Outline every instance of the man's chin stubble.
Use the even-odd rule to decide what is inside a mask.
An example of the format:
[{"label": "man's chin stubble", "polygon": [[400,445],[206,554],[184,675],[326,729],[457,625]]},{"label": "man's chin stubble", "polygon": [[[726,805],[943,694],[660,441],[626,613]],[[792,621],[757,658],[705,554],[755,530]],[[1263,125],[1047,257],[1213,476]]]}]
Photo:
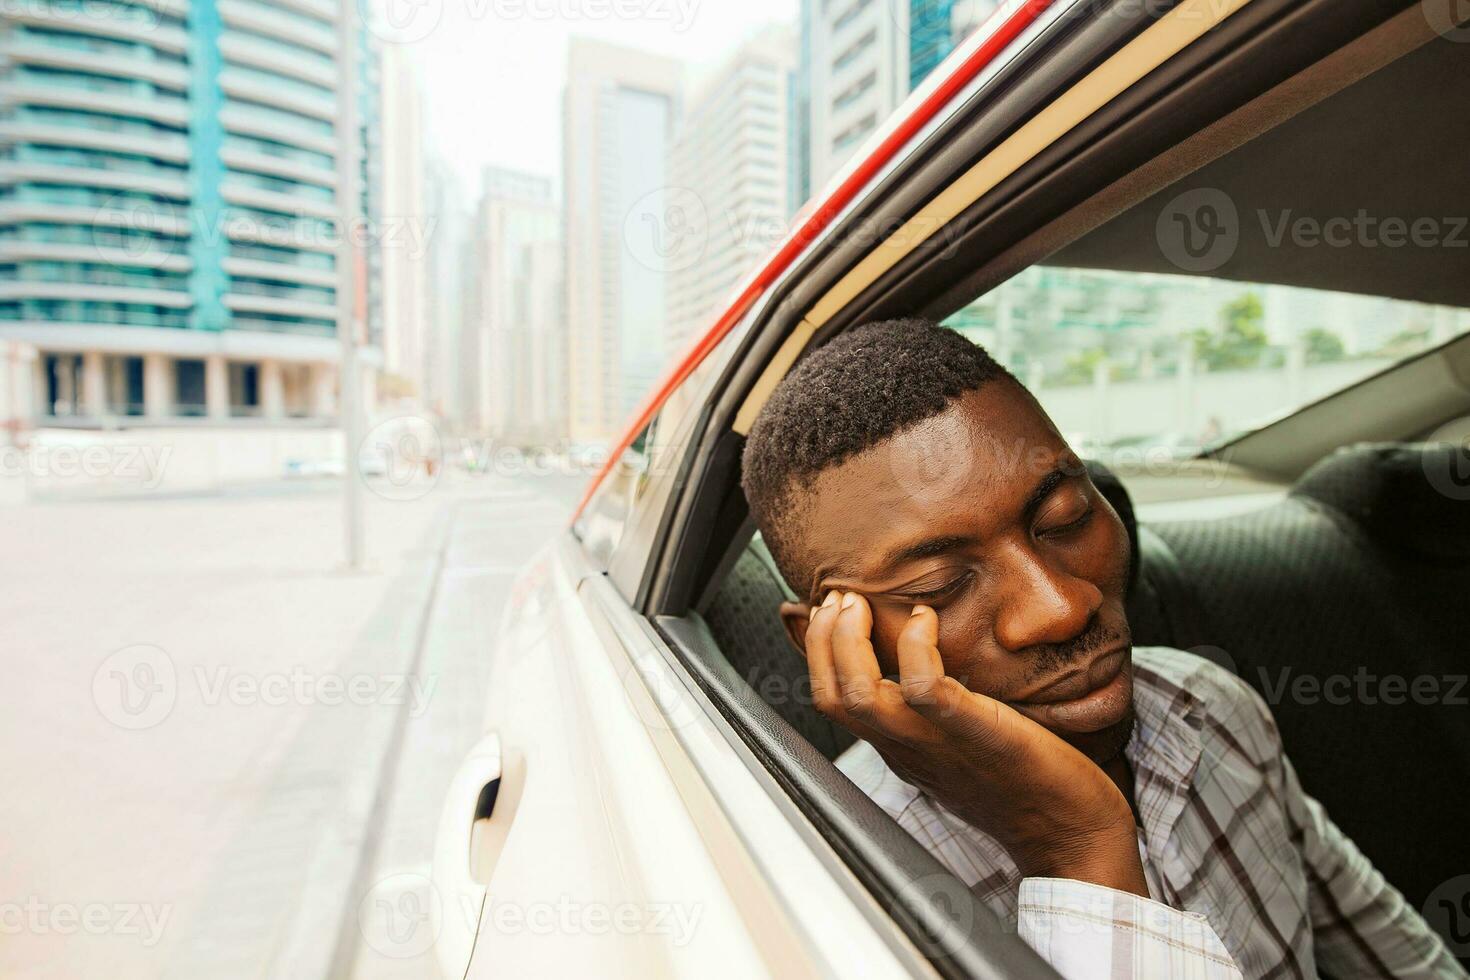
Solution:
[{"label": "man's chin stubble", "polygon": [[1131,738],[1135,726],[1136,716],[1131,707],[1128,714],[1118,722],[1100,731],[1081,734],[1057,734],[1101,767],[1105,766],[1116,759],[1123,753]]}]

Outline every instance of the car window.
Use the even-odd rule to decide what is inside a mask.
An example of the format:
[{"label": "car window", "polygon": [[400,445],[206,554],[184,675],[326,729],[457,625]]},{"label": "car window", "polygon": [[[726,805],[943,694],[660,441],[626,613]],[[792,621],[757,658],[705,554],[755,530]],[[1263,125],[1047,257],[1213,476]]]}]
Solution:
[{"label": "car window", "polygon": [[[597,566],[605,569],[620,540],[634,505],[646,487],[650,468],[649,447],[654,439],[657,422],[656,418],[639,433],[628,448],[619,454],[574,523],[573,531],[582,542],[588,555]],[[596,461],[595,453],[588,462]]]},{"label": "car window", "polygon": [[1071,444],[1084,455],[1128,470],[1186,457],[1280,417],[1470,330],[1470,310],[1368,295],[1197,276],[1040,266],[1028,269],[949,316],[944,322],[983,345],[1035,394]]},{"label": "car window", "polygon": [[644,572],[657,528],[691,439],[696,435],[699,415],[709,389],[750,323],[750,315],[724,338],[675,389],[602,480],[573,527],[593,562],[609,571],[620,591],[631,601]]}]

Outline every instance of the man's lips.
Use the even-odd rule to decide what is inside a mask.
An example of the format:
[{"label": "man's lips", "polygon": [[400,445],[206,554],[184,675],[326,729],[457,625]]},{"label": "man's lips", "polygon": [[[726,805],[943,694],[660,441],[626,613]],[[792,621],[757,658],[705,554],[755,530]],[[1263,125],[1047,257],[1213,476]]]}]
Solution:
[{"label": "man's lips", "polygon": [[1013,699],[1013,703],[1039,705],[1075,699],[1099,688],[1112,679],[1118,672],[1127,653],[1127,649],[1118,649],[1093,659],[1090,663],[1081,665],[1026,695]]},{"label": "man's lips", "polygon": [[1132,691],[1129,650],[1125,647],[1102,656],[1029,693],[1025,698],[1009,701],[1016,710],[1048,728],[1077,733],[1098,731],[1123,719],[1130,707]]}]

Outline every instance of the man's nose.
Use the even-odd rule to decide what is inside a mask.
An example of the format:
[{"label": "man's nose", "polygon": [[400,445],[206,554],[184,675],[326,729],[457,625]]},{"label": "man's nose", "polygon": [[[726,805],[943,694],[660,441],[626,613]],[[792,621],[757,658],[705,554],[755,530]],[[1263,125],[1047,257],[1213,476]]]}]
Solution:
[{"label": "man's nose", "polygon": [[1003,650],[1020,651],[1039,645],[1064,643],[1074,639],[1085,630],[1102,605],[1102,591],[1093,583],[1045,561],[1029,549],[1017,548],[1003,575],[994,629],[995,639]]}]

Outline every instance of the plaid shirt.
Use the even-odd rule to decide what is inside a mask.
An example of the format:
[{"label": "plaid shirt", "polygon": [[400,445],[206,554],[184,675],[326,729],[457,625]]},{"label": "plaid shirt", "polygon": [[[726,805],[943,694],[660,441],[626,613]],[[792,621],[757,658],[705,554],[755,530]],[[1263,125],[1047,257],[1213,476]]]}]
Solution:
[{"label": "plaid shirt", "polygon": [[838,766],[1066,978],[1171,976],[1276,978],[1349,977],[1465,977],[1441,940],[1328,818],[1319,803],[1303,793],[1264,701],[1237,677],[1198,657],[1172,649],[1138,648],[1133,652],[1136,729],[1125,752],[1133,770],[1144,872],[1154,901],[1084,882],[1038,878],[1024,879],[1000,844],[895,776],[869,744],[858,742],[838,760]]}]

